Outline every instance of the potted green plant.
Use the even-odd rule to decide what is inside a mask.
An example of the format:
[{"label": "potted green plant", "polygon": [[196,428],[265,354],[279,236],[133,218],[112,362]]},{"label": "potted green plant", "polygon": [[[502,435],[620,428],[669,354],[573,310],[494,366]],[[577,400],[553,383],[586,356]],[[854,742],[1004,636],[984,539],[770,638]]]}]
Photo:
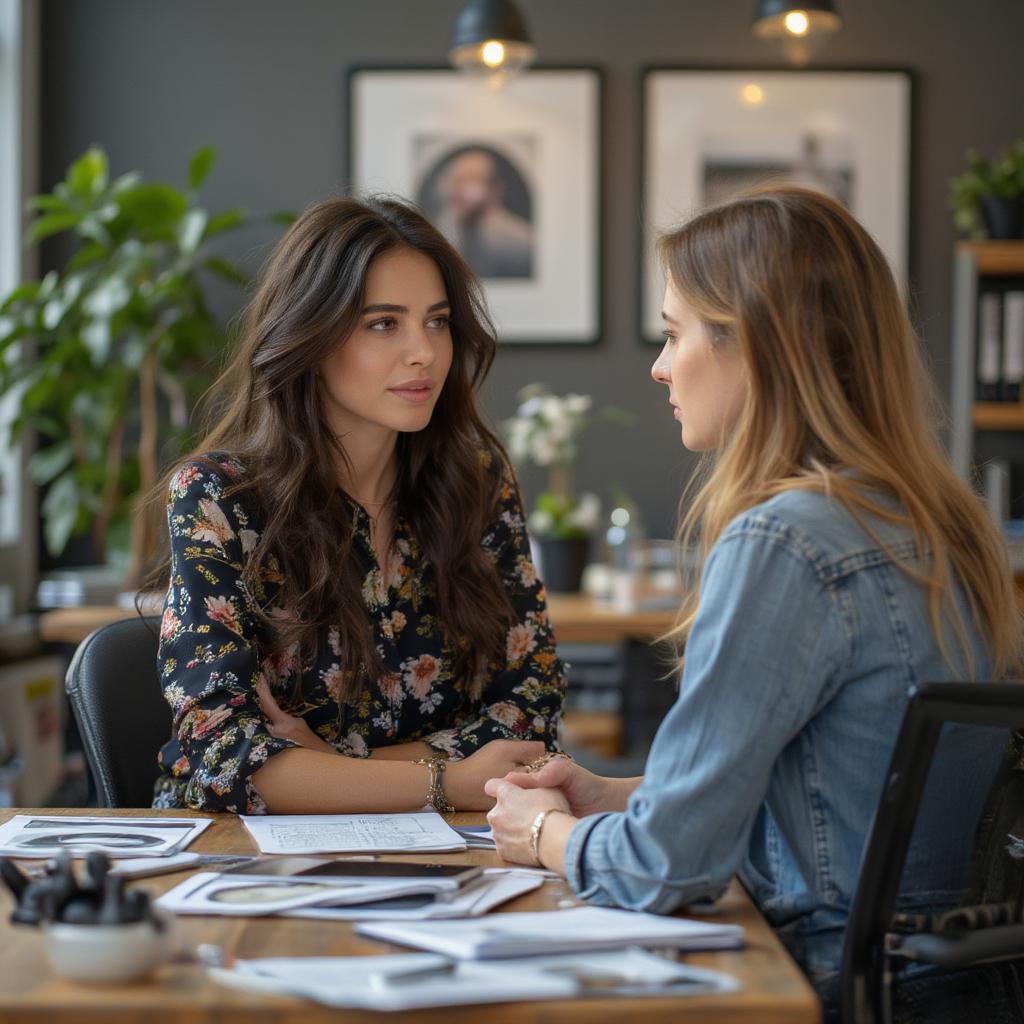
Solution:
[{"label": "potted green plant", "polygon": [[542,576],[551,591],[578,591],[587,561],[589,539],[599,524],[600,501],[593,493],[575,494],[573,468],[578,451],[578,440],[588,424],[592,405],[590,396],[574,394],[555,396],[545,385],[533,384],[519,391],[517,412],[504,425],[510,454],[514,461],[544,468],[548,471],[548,487],[537,496],[535,505],[528,518],[528,526],[539,550]]},{"label": "potted green plant", "polygon": [[1013,144],[995,159],[989,159],[970,148],[966,153],[967,170],[950,180],[948,206],[952,210],[955,227],[972,238],[1012,239],[1020,237],[1024,226],[1024,138]]},{"label": "potted green plant", "polygon": [[[156,484],[164,457],[173,457],[188,440],[189,413],[226,346],[225,330],[208,309],[204,278],[210,274],[241,286],[247,278],[235,265],[209,250],[209,241],[248,222],[248,212],[238,207],[212,214],[198,204],[198,191],[215,163],[214,149],[205,146],[190,158],[187,189],[145,181],[135,172],[110,180],[107,155],[95,146],[71,164],[64,181],[28,202],[37,215],[26,233],[27,246],[61,234],[74,244],[63,269],[23,283],[0,301],[0,396],[15,392],[17,413],[12,426],[12,441],[28,429],[36,432],[37,448],[28,465],[34,481],[46,489],[41,508],[46,546],[53,556],[61,553],[72,536],[90,530],[95,560],[103,563],[128,550],[134,497]],[[136,568],[148,538],[132,536]]]}]

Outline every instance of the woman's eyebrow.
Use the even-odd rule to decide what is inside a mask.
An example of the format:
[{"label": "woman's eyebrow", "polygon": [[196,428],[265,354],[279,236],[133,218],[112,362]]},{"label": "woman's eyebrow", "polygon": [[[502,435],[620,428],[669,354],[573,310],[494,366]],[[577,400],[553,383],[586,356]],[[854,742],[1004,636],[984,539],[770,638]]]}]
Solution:
[{"label": "woman's eyebrow", "polygon": [[671,324],[675,325],[677,322],[665,312],[663,310],[661,313],[661,318],[665,321]]},{"label": "woman's eyebrow", "polygon": [[[365,306],[361,312],[363,315],[373,313],[384,313],[382,312],[408,314],[410,309],[406,306],[397,304],[381,303]],[[450,307],[450,302],[446,299],[433,303],[426,312],[435,312]]]}]

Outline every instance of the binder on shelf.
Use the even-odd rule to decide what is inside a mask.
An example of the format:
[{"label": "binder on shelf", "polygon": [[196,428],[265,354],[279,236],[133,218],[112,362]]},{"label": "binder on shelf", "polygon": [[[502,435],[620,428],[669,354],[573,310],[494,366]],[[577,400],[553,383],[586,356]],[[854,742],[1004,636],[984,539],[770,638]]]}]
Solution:
[{"label": "binder on shelf", "polygon": [[1021,398],[1021,383],[1024,378],[1024,291],[1011,291],[1006,293],[1004,301],[1003,347],[1002,366],[1002,397],[1008,402],[1019,402]]},{"label": "binder on shelf", "polygon": [[983,473],[983,492],[990,512],[994,520],[1000,524],[1010,519],[1010,464],[1008,460],[1001,458],[990,459],[984,466]]},{"label": "binder on shelf", "polygon": [[1001,318],[1001,298],[999,294],[991,292],[981,293],[979,300],[979,322],[977,367],[976,374],[977,380],[976,399],[985,402],[999,401],[1000,397],[1000,387],[1002,355],[1000,324]]}]

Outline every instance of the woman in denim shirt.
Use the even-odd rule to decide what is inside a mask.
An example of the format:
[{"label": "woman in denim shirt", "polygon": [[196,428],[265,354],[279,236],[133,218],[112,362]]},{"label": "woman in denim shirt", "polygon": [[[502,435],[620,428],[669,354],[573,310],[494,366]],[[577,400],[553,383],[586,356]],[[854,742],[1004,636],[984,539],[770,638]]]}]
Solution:
[{"label": "woman in denim shirt", "polygon": [[[651,375],[665,386],[686,448],[711,453],[680,530],[683,544],[698,536],[706,556],[700,581],[670,636],[686,648],[678,699],[657,732],[643,778],[602,779],[565,760],[487,783],[498,804],[489,816],[502,857],[563,871],[581,898],[661,914],[718,895],[737,872],[827,1002],[834,1002],[845,924],[864,846],[911,685],[924,681],[1000,677],[1021,665],[1021,633],[1006,552],[983,505],[951,471],[929,424],[926,378],[914,333],[885,257],[852,216],[833,200],[800,188],[759,191],[703,214],[664,238],[666,342]],[[948,828],[949,807],[978,807],[1001,751],[965,742],[937,781],[945,800],[926,807],[904,880],[909,900],[928,906],[957,899],[970,847]]]}]

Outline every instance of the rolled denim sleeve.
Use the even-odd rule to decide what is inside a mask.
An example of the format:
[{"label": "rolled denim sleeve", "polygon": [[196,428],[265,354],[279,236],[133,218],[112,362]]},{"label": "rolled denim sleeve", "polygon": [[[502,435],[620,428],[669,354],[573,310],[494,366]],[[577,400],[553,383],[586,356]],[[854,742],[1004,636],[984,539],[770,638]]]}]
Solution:
[{"label": "rolled denim sleeve", "polygon": [[699,611],[688,640],[679,697],[658,730],[647,763],[644,781],[632,794],[626,811],[587,817],[571,831],[564,857],[568,879],[580,897],[599,903],[661,913],[720,894],[742,862],[777,757],[816,712],[828,682],[849,656],[849,639],[834,595],[815,570],[814,554],[798,533],[773,518],[760,515],[734,522],[712,550],[703,573]]}]

